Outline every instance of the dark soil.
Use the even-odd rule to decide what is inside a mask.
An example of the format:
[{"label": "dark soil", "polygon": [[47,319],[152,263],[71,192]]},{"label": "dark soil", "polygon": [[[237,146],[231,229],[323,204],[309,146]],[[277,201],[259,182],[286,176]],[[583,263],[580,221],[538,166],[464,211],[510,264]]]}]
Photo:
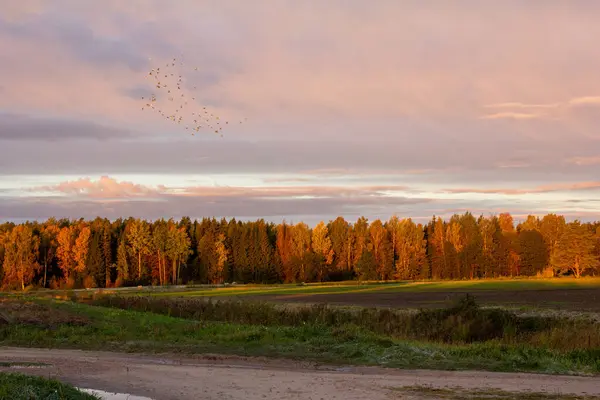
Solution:
[{"label": "dark soil", "polygon": [[22,302],[7,300],[0,300],[0,325],[10,325],[14,324],[33,325],[42,327],[52,329],[65,325],[85,325],[91,323],[88,317],[74,314],[45,305],[31,302]]},{"label": "dark soil", "polygon": [[260,300],[294,303],[321,303],[378,307],[409,308],[436,308],[445,307],[457,297],[463,297],[468,293],[474,295],[479,305],[519,307],[524,306],[574,311],[595,311],[600,312],[600,288],[596,289],[557,289],[535,290],[509,290],[443,291],[379,293],[352,293],[324,294],[264,295],[260,296]]}]

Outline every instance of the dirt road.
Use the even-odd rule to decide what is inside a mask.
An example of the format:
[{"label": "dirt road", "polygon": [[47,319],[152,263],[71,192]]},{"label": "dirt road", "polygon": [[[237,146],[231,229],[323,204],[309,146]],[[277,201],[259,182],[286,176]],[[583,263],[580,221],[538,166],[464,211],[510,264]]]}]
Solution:
[{"label": "dirt road", "polygon": [[295,399],[332,399],[357,400],[422,399],[425,394],[407,394],[396,389],[406,386],[422,385],[440,388],[449,387],[461,387],[465,389],[499,389],[509,391],[527,391],[552,393],[600,395],[600,378],[551,376],[530,374],[513,374],[478,372],[409,371],[367,367],[336,367],[284,360],[207,355],[195,357],[183,357],[175,355],[142,355],[118,353],[16,348],[0,348],[0,363],[46,363],[46,366],[17,369],[4,366],[0,369],[60,379],[80,387],[145,396],[156,400],[217,399],[243,400],[272,399],[284,400]]}]

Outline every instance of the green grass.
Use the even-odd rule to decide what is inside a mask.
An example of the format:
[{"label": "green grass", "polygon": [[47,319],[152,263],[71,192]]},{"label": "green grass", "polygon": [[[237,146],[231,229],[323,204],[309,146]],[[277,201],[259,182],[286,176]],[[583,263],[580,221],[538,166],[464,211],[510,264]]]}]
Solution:
[{"label": "green grass", "polygon": [[[377,334],[367,329],[351,324],[336,327],[310,323],[292,326],[249,324],[191,320],[150,313],[38,299],[36,307],[46,308],[46,312],[37,314],[39,318],[50,318],[60,313],[61,324],[54,324],[50,321],[19,323],[0,327],[0,346],[68,348],[140,352],[175,352],[185,354],[215,353],[236,355],[281,357],[337,364],[375,365],[399,368],[416,368],[454,370],[473,369],[495,371],[516,371],[561,374],[600,374],[600,350],[560,351],[542,347],[503,344],[496,340],[470,344],[455,345],[398,339],[388,335]],[[70,324],[64,319],[70,314],[77,323]]]},{"label": "green grass", "polygon": [[58,381],[12,373],[0,373],[0,400],[98,400],[98,397],[84,393],[71,386]]},{"label": "green grass", "polygon": [[428,386],[421,386],[417,385],[397,388],[391,388],[400,396],[397,398],[403,398],[407,395],[417,395],[421,398],[428,399],[435,399],[460,400],[464,399],[479,400],[575,400],[600,400],[599,396],[581,396],[557,393],[519,392],[512,392],[495,389],[481,390],[469,390],[461,388],[436,388]]}]

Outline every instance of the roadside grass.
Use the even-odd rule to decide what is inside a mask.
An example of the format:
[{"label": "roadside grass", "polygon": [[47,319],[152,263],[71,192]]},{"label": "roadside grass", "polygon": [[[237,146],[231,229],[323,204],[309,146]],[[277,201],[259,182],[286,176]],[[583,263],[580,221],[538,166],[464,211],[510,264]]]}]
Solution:
[{"label": "roadside grass", "polygon": [[58,381],[12,373],[4,373],[0,372],[0,400],[99,400],[99,397],[84,393],[71,386]]},{"label": "roadside grass", "polygon": [[520,316],[511,311],[498,308],[481,308],[472,296],[467,295],[448,307],[409,312],[384,308],[361,308],[345,309],[319,304],[307,306],[281,307],[269,302],[243,301],[228,299],[214,301],[195,298],[178,298],[128,297],[105,295],[88,301],[94,305],[147,312],[206,322],[218,322],[268,326],[301,326],[308,325],[332,327],[353,326],[376,334],[394,338],[453,344],[464,344],[494,340],[504,344],[522,344],[559,350],[581,350],[600,349],[600,323],[593,319],[534,315]]},{"label": "roadside grass", "polygon": [[[124,351],[129,352],[173,352],[187,355],[208,353],[253,356],[282,357],[331,364],[376,365],[397,368],[415,368],[453,370],[469,369],[495,371],[593,375],[600,374],[600,348],[569,350],[557,350],[548,345],[538,346],[515,343],[504,343],[497,339],[466,344],[457,344],[401,338],[376,332],[353,323],[345,323],[335,326],[314,322],[293,325],[228,322],[188,319],[148,312],[111,308],[68,302],[39,299],[25,303],[37,309],[46,309],[45,313],[37,313],[41,321],[19,320],[17,314],[12,313],[13,323],[0,326],[0,346],[12,346]],[[8,310],[7,301],[0,303],[0,312]],[[53,322],[54,315],[59,315],[60,323]]]},{"label": "roadside grass", "polygon": [[5,368],[26,368],[43,367],[48,365],[48,364],[33,362],[8,362],[0,361],[0,367]]},{"label": "roadside grass", "polygon": [[435,399],[460,400],[464,399],[479,400],[577,400],[600,400],[599,396],[590,396],[586,395],[582,396],[569,394],[555,393],[527,392],[528,391],[513,392],[496,389],[486,389],[470,390],[458,387],[456,388],[438,388],[427,386],[415,385],[417,386],[408,386],[391,389],[399,395],[399,398],[403,398],[407,395],[417,395],[421,398],[428,399]]}]

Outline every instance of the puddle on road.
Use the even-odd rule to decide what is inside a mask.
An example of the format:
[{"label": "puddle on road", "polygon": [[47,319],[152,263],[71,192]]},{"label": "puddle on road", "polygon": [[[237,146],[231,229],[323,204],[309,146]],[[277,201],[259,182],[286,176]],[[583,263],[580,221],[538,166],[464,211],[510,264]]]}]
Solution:
[{"label": "puddle on road", "polygon": [[113,393],[100,390],[93,389],[89,389],[77,388],[81,391],[98,397],[103,400],[154,400],[147,397],[131,395],[132,394],[118,393]]}]

